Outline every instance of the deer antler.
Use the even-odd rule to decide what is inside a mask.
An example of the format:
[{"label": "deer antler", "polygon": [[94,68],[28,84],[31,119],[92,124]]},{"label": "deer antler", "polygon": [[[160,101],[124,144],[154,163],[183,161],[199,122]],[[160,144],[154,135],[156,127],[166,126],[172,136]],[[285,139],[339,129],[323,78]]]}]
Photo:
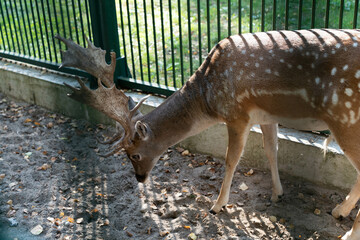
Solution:
[{"label": "deer antler", "polygon": [[87,72],[98,78],[98,88],[95,90],[91,90],[79,79],[76,80],[80,83],[80,88],[76,88],[64,83],[64,85],[68,87],[73,91],[69,96],[77,101],[84,103],[102,112],[109,117],[120,123],[124,130],[124,134],[116,134],[113,138],[103,143],[107,144],[117,142],[111,147],[112,151],[104,156],[109,156],[121,150],[122,146],[126,146],[129,140],[133,135],[134,128],[132,118],[138,113],[138,109],[143,102],[148,98],[146,97],[141,99],[137,105],[130,110],[129,107],[129,97],[126,96],[123,91],[117,89],[113,81],[113,75],[115,70],[116,60],[116,54],[113,52],[110,53],[111,57],[111,63],[109,66],[105,61],[105,51],[99,48],[96,48],[87,38],[88,47],[84,48],[76,44],[70,40],[57,36],[55,37],[66,44],[68,48],[66,52],[61,51],[62,63],[60,67],[67,66],[78,68]]}]

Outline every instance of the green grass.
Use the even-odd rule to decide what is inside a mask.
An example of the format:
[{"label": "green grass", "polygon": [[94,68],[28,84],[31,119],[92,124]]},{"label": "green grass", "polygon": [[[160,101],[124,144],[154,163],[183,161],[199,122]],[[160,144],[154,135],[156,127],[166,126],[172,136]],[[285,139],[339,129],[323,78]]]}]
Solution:
[{"label": "green grass", "polygon": [[[120,47],[121,55],[126,57],[129,68],[133,77],[147,82],[165,84],[169,86],[179,88],[192,74],[199,66],[205,58],[209,50],[220,40],[234,34],[250,32],[250,23],[252,20],[252,32],[265,31],[276,29],[285,29],[286,25],[285,18],[286,7],[285,0],[276,0],[276,16],[273,16],[273,0],[253,0],[252,15],[250,11],[250,0],[147,0],[115,0],[118,19]],[[0,50],[17,53],[53,62],[60,62],[60,49],[65,47],[52,39],[53,35],[58,33],[79,43],[84,46],[83,34],[91,37],[91,25],[88,15],[88,8],[89,2],[85,0],[1,0],[0,5]],[[312,6],[313,0],[303,0],[301,24],[301,28],[321,28],[326,26],[326,0],[316,0],[315,22],[312,24]],[[299,29],[299,0],[289,0],[288,23],[288,29]],[[339,28],[339,21],[341,0],[330,0],[328,28]],[[345,0],[342,23],[343,28],[353,28],[355,0]],[[262,5],[264,1],[264,15],[262,15]],[[272,24],[274,18],[277,24]],[[171,11],[168,4],[171,3]]]},{"label": "green grass", "polygon": [[[120,0],[117,7],[120,41],[122,55],[127,57],[128,65],[132,74],[136,79],[178,87],[182,85],[192,74],[205,58],[209,50],[222,38],[239,33],[239,1],[230,1],[230,9],[227,0],[219,0],[219,7],[216,0],[209,0],[209,8],[207,12],[207,1],[201,0],[198,7],[198,1],[190,0],[171,1],[171,20],[168,0],[145,0]],[[252,19],[252,32],[273,30],[273,0],[265,0],[264,15],[264,24],[262,28],[262,0],[254,0],[253,4]],[[340,0],[330,0],[328,28],[339,28]],[[299,17],[299,1],[289,1],[288,24],[288,29],[298,29]],[[326,26],[325,18],[326,14],[326,1],[316,1],[315,20],[313,24],[314,28],[322,28]],[[250,0],[241,2],[241,33],[250,32]],[[302,8],[301,28],[308,29],[312,26],[312,0],[304,0]],[[344,1],[343,28],[352,28],[354,15],[354,1]],[[276,22],[275,29],[285,29],[285,0],[276,2]],[[218,35],[218,8],[220,15],[220,32]],[[122,11],[122,19],[120,12],[120,2]],[[144,14],[146,7],[146,25]],[[171,37],[173,37],[173,47],[172,49]],[[200,8],[200,19],[197,13]],[[228,29],[228,21],[232,23]],[[181,11],[179,17],[179,2]],[[209,26],[207,21],[209,11]],[[120,29],[122,23],[125,29]],[[151,23],[155,20],[155,26]],[[200,20],[200,30],[198,24]],[[172,22],[172,30],[170,27]]]}]

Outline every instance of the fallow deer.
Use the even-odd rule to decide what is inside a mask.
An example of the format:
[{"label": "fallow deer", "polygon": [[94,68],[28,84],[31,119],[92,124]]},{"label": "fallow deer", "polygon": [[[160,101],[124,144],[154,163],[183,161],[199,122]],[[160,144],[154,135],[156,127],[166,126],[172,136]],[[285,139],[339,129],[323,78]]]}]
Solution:
[{"label": "fallow deer", "polygon": [[[134,107],[133,102],[122,91],[117,89],[113,82],[113,74],[115,67],[115,54],[111,53],[112,60],[110,66],[105,63],[105,51],[95,47],[88,41],[89,47],[85,49],[68,40],[57,37],[68,46],[67,52],[62,52],[63,66],[78,67],[98,77],[98,89],[90,90],[79,80],[81,89],[70,87],[73,92],[70,96],[99,110],[118,122],[124,128],[109,142],[114,142],[112,154],[124,148],[135,170],[136,178],[139,182],[144,182],[161,155],[168,147],[217,123],[225,122],[228,130],[228,145],[226,155],[225,175],[219,196],[211,211],[216,214],[228,201],[231,182],[251,127],[255,124],[261,124],[265,151],[270,162],[273,185],[272,201],[276,201],[283,192],[278,173],[277,162],[277,124],[301,130],[321,130],[330,129],[335,139],[358,172],[360,171],[360,48],[359,44],[360,32],[356,30],[315,29],[294,31],[275,31],[231,36],[221,41],[211,50],[206,59],[184,86],[153,111],[145,115],[140,114],[137,110],[142,101]],[[360,176],[346,199],[331,212],[335,218],[348,216],[360,197]],[[353,240],[360,240],[360,211],[351,230],[344,235],[342,239]]]}]

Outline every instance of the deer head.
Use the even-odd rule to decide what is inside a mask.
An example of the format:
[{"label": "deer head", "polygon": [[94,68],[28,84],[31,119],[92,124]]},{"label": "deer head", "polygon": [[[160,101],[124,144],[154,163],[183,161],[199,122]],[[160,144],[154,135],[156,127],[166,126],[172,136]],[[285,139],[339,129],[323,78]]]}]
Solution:
[{"label": "deer head", "polygon": [[76,88],[64,83],[64,85],[71,89],[72,93],[67,95],[75,100],[91,106],[117,122],[117,133],[110,139],[101,143],[107,144],[111,144],[109,153],[102,156],[106,157],[110,156],[124,149],[132,163],[135,170],[136,177],[139,182],[144,182],[159,157],[164,149],[159,150],[152,141],[152,133],[150,127],[145,123],[141,121],[142,114],[138,110],[141,105],[148,97],[144,97],[135,105],[131,97],[126,96],[122,90],[117,89],[113,81],[113,75],[115,70],[116,60],[116,54],[111,51],[111,64],[105,63],[105,51],[95,47],[87,38],[88,47],[84,48],[76,44],[71,40],[56,36],[56,38],[65,43],[68,49],[67,51],[61,51],[62,61],[61,66],[74,67],[85,71],[97,77],[98,88],[94,90],[89,89],[82,80],[77,79],[81,88]]}]

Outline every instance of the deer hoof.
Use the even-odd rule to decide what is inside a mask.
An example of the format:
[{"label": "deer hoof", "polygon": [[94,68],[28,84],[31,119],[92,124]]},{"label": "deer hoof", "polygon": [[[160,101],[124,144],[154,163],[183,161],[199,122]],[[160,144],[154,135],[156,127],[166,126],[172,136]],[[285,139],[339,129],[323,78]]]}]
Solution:
[{"label": "deer hoof", "polygon": [[272,203],[275,203],[281,201],[281,200],[283,196],[283,194],[279,195],[275,194],[276,195],[272,195],[271,200]]},{"label": "deer hoof", "polygon": [[349,209],[351,210],[347,212],[343,210],[344,209],[340,206],[342,205],[339,205],[335,207],[332,211],[332,216],[337,219],[341,219],[340,220],[346,217],[351,213],[349,212],[353,209]]}]

